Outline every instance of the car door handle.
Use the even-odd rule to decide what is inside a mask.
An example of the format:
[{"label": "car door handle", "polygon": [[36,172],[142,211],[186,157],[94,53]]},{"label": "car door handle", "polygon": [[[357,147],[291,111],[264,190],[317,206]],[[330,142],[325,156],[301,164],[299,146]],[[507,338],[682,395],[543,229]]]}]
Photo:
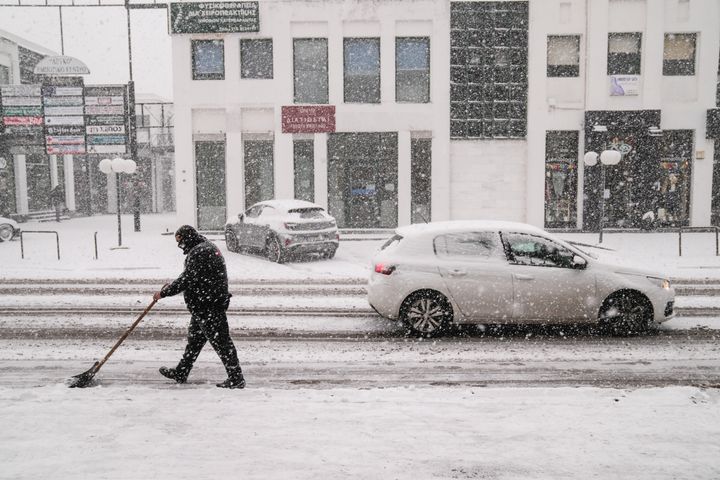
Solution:
[{"label": "car door handle", "polygon": [[449,271],[449,275],[455,277],[467,276],[467,271],[458,269],[454,269]]},{"label": "car door handle", "polygon": [[534,276],[530,275],[522,274],[515,274],[515,278],[518,280],[523,280],[527,281],[530,280],[534,280]]}]

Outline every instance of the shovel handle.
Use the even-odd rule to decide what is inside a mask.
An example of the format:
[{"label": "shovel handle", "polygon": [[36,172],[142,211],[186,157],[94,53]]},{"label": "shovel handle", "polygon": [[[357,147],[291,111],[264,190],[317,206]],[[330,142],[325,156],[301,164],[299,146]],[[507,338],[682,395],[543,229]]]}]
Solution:
[{"label": "shovel handle", "polygon": [[157,302],[154,298],[152,301],[139,316],[135,321],[115,344],[112,348],[103,359],[97,362],[93,370],[96,372],[99,370],[115,351],[138,325],[144,317],[152,308]]}]

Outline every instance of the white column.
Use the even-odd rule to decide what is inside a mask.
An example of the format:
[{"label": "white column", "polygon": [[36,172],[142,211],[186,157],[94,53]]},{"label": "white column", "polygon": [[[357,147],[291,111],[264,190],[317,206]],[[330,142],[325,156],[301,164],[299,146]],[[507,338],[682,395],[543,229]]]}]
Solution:
[{"label": "white column", "polygon": [[226,108],[226,187],[227,197],[226,202],[228,219],[237,217],[237,214],[243,212],[247,207],[244,203],[244,160],[242,138],[242,119],[241,108],[234,106]]},{"label": "white column", "polygon": [[328,133],[315,134],[314,145],[314,176],[315,202],[327,210],[328,207],[328,158],[327,149]]},{"label": "white column", "polygon": [[107,177],[108,180],[107,185],[107,209],[108,213],[117,213],[117,190],[118,186],[116,180],[116,173],[110,173]]},{"label": "white column", "polygon": [[286,134],[280,133],[279,127],[276,132],[275,139],[274,166],[275,192],[275,198],[294,198],[294,171],[293,138],[291,134]]},{"label": "white column", "polygon": [[181,224],[197,225],[194,159],[194,146],[192,126],[192,112],[189,106],[180,107],[176,104],[174,113],[175,119],[174,133],[175,145],[175,157],[176,201],[177,223]]},{"label": "white column", "polygon": [[51,184],[51,188],[57,187],[58,183],[58,172],[57,155],[49,155],[50,176]]},{"label": "white column", "polygon": [[398,188],[397,192],[398,198],[398,226],[407,225],[411,223],[411,179],[412,175],[411,166],[411,135],[409,131],[400,131],[398,134]]},{"label": "white column", "polygon": [[14,164],[15,186],[17,213],[25,215],[29,213],[28,199],[27,182],[26,157],[25,155],[14,155]]},{"label": "white column", "polygon": [[74,159],[73,155],[64,155],[63,159],[63,163],[65,183],[64,187],[65,195],[65,202],[66,208],[70,211],[76,211],[74,179]]}]

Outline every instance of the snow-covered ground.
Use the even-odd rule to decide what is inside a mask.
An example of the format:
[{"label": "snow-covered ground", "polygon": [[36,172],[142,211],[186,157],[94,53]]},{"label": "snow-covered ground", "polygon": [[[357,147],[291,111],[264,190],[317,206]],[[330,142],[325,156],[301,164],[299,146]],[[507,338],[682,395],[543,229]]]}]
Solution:
[{"label": "snow-covered ground", "polygon": [[[142,232],[133,232],[132,216],[123,215],[123,244],[128,249],[111,249],[118,244],[116,217],[111,215],[77,218],[64,222],[30,223],[20,224],[24,230],[57,230],[60,237],[61,260],[57,260],[54,234],[25,234],[25,259],[21,259],[20,241],[0,243],[0,278],[55,279],[59,278],[82,279],[156,279],[160,281],[175,277],[182,269],[183,254],[176,246],[172,233],[180,226],[173,214],[142,215]],[[678,235],[671,233],[606,233],[602,245],[615,251],[591,250],[603,258],[656,270],[677,278],[720,278],[720,257],[715,257],[715,235],[711,233],[684,233],[683,238],[683,255],[678,257]],[[212,237],[224,251],[231,280],[348,280],[362,281],[367,278],[372,256],[383,240],[342,240],[335,259],[293,262],[283,265],[273,264],[262,258],[226,252],[221,236]],[[565,239],[596,245],[598,234],[574,233],[558,234]],[[94,259],[94,232],[98,232],[98,260]]]}]

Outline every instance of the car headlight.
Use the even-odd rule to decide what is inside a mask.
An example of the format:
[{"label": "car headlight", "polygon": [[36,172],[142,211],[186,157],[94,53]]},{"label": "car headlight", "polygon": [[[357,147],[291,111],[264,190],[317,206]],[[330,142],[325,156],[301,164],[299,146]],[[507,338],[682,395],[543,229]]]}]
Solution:
[{"label": "car headlight", "polygon": [[647,278],[654,284],[666,290],[670,290],[671,286],[671,284],[669,280],[665,278],[652,277],[648,276]]}]

